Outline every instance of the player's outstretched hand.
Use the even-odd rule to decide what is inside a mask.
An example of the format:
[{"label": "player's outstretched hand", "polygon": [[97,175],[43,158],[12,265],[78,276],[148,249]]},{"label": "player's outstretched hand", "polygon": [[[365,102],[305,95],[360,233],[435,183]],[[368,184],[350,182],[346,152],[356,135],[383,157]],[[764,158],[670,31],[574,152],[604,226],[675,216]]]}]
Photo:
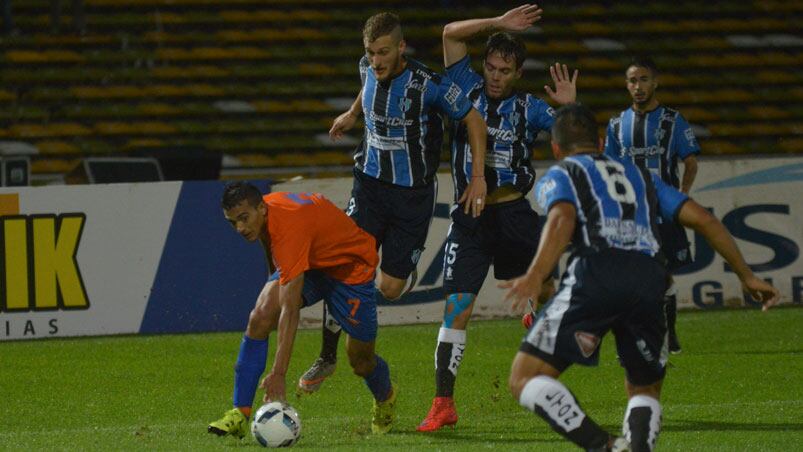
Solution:
[{"label": "player's outstretched hand", "polygon": [[576,68],[570,79],[568,68],[566,64],[555,63],[555,65],[550,67],[550,73],[555,87],[554,91],[549,85],[545,85],[544,88],[549,97],[555,102],[561,105],[573,103],[576,101],[576,83],[579,72]]},{"label": "player's outstretched hand", "polygon": [[286,402],[286,392],[285,377],[282,375],[278,375],[271,372],[263,379],[260,385],[265,391],[263,402],[277,401]]},{"label": "player's outstretched hand", "polygon": [[472,176],[468,185],[462,196],[458,200],[458,204],[462,204],[464,207],[464,213],[467,214],[471,213],[474,218],[478,217],[481,213],[485,206],[487,190],[487,185],[484,176]]},{"label": "player's outstretched hand", "polygon": [[742,286],[743,290],[751,295],[754,300],[761,302],[763,305],[762,311],[766,311],[771,307],[778,303],[780,295],[778,289],[777,289],[765,281],[753,275],[743,281]]},{"label": "player's outstretched hand", "polygon": [[338,116],[334,121],[332,126],[329,131],[329,135],[332,140],[336,141],[341,138],[345,132],[352,129],[356,123],[358,117],[350,111],[346,111],[346,112]]},{"label": "player's outstretched hand", "polygon": [[505,295],[504,301],[513,300],[512,305],[512,309],[515,314],[521,314],[528,305],[528,301],[532,299],[537,299],[541,291],[542,282],[541,278],[531,278],[528,273],[522,276],[511,280],[504,281],[499,283],[498,287],[504,289],[509,289]]},{"label": "player's outstretched hand", "polygon": [[534,23],[541,19],[541,15],[543,14],[543,10],[539,8],[537,4],[525,4],[508,11],[500,17],[498,27],[505,31],[524,31]]}]

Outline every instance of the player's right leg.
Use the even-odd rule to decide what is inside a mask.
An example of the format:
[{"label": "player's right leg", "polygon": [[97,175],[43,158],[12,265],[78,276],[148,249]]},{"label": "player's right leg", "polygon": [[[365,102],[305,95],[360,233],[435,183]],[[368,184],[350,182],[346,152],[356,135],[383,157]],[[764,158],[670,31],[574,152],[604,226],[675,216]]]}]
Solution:
[{"label": "player's right leg", "polygon": [[377,333],[376,290],[373,282],[351,285],[335,281],[332,289],[325,297],[331,313],[343,327],[348,336],[346,348],[350,364],[355,374],[363,378],[374,399],[372,418],[372,433],[381,434],[389,431],[395,418],[395,405],[398,392],[396,386],[392,384],[388,365],[375,351],[375,342]]},{"label": "player's right leg", "polygon": [[486,276],[491,261],[489,256],[483,251],[477,230],[463,227],[453,221],[449,229],[445,247],[444,266],[444,290],[447,294],[445,302],[443,320],[438,336],[435,352],[435,373],[436,387],[435,396],[428,413],[416,429],[422,432],[436,431],[444,426],[456,425],[458,418],[454,397],[454,388],[458,371],[466,348],[466,330],[473,308],[476,297]]},{"label": "player's right leg", "polygon": [[235,376],[233,396],[234,408],[226,412],[222,418],[209,424],[207,430],[219,436],[230,435],[242,438],[248,432],[248,422],[255,393],[259,383],[259,379],[264,371],[266,365],[268,345],[268,337],[271,331],[276,329],[280,312],[279,299],[279,281],[272,279],[266,283],[258,297],[257,301],[249,316],[248,326],[242,340],[235,368]]},{"label": "player's right leg", "polygon": [[575,257],[568,266],[558,291],[542,310],[536,322],[526,335],[513,362],[509,385],[512,394],[521,406],[545,420],[552,429],[585,450],[606,450],[612,447],[616,439],[592,420],[586,413],[570,390],[557,379],[572,363],[593,366],[599,361],[599,346],[604,335],[611,327],[617,312],[627,308],[628,297],[605,297],[609,291],[606,278],[598,277],[603,273],[614,273],[619,268],[603,256],[598,256]]}]

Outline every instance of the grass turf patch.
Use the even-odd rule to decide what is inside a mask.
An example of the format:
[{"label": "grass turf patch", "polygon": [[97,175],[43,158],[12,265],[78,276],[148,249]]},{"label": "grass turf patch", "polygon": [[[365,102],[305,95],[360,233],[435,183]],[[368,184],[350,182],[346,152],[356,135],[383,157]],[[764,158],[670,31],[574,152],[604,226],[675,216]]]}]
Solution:
[{"label": "grass turf patch", "polygon": [[[259,447],[253,439],[218,438],[205,432],[207,423],[220,417],[230,406],[234,366],[241,333],[85,338],[0,343],[0,449],[165,450],[190,450],[251,449]],[[434,349],[439,326],[433,324],[380,328],[377,351],[385,358],[400,389],[395,430],[382,438],[370,435],[371,395],[361,380],[350,372],[342,342],[338,369],[318,393],[297,399],[292,393],[298,377],[316,357],[320,341],[320,331],[299,331],[287,381],[289,402],[298,409],[302,422],[302,439],[294,447],[303,449],[370,450],[476,450],[502,448],[509,450],[576,450],[573,446],[551,431],[545,422],[519,407],[506,390],[509,366],[524,332],[517,320],[478,321],[469,326],[467,348],[456,384],[456,401],[460,418],[456,427],[425,435],[414,431],[427,412],[434,392]],[[677,325],[684,353],[672,356],[662,395],[663,428],[658,447],[665,450],[791,450],[803,444],[803,337],[803,308],[789,307],[762,313],[750,310],[680,312]],[[571,367],[561,379],[577,397],[586,412],[611,432],[619,432],[626,402],[623,387],[623,372],[616,360],[611,335],[603,341],[599,368]]]}]

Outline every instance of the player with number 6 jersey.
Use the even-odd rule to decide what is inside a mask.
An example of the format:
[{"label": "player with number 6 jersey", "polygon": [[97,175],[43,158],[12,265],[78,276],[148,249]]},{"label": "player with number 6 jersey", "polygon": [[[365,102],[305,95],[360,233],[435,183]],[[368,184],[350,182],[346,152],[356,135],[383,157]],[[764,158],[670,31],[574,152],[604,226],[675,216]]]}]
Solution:
[{"label": "player with number 6 jersey", "polygon": [[[513,362],[509,384],[512,394],[521,406],[544,419],[554,430],[583,449],[596,451],[615,450],[652,451],[661,430],[662,407],[659,401],[667,362],[667,331],[662,300],[668,281],[668,274],[657,229],[658,217],[692,227],[730,264],[746,292],[769,307],[778,302],[778,290],[753,274],[726,228],[705,208],[662,181],[657,175],[628,161],[619,161],[600,153],[598,130],[594,114],[586,107],[575,104],[558,109],[552,131],[552,150],[559,163],[549,169],[536,188],[537,200],[548,215],[536,256],[525,275],[499,285],[509,289],[505,299],[512,298],[514,311],[525,307],[528,299],[539,293],[544,276],[550,272],[566,247],[570,245],[571,256],[557,292],[546,305],[526,335]],[[614,334],[617,354],[625,372],[628,400],[621,438],[615,438],[588,416],[573,393],[557,379],[572,364],[597,366],[601,341],[610,330]]]}]

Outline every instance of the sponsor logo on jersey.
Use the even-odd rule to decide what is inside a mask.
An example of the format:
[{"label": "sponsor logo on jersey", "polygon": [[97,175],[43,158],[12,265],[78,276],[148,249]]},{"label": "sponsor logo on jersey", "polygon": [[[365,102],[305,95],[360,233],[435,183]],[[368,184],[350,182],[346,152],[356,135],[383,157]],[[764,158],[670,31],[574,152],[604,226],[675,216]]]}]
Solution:
[{"label": "sponsor logo on jersey", "polygon": [[406,90],[407,89],[420,91],[422,93],[426,92],[427,88],[426,83],[416,79],[411,79],[405,86]]},{"label": "sponsor logo on jersey", "polygon": [[374,122],[383,124],[387,126],[396,127],[403,126],[405,127],[410,126],[414,123],[414,119],[406,119],[402,117],[377,115],[373,110],[370,114],[370,119]]},{"label": "sponsor logo on jersey", "polygon": [[642,156],[649,157],[664,154],[665,150],[662,146],[654,145],[644,147],[629,147],[623,150],[625,155],[636,156]]},{"label": "sponsor logo on jersey", "polygon": [[444,98],[450,105],[454,106],[462,92],[460,88],[456,85],[452,83],[444,97]]},{"label": "sponsor logo on jersey", "polygon": [[497,128],[493,127],[487,127],[487,134],[492,137],[495,141],[512,142],[518,139],[518,137],[513,130]]}]

